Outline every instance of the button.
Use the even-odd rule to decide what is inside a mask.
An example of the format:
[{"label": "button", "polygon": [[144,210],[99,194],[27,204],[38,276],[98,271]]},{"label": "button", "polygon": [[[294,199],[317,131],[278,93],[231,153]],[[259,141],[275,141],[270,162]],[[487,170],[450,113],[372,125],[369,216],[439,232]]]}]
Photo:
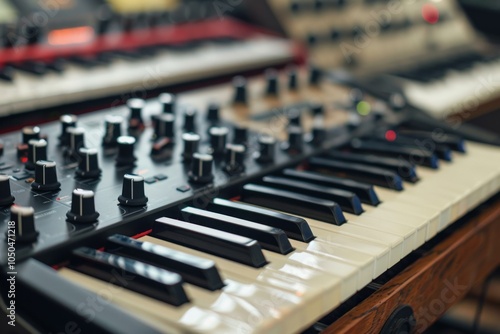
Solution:
[{"label": "button", "polygon": [[188,191],[191,190],[191,187],[187,185],[182,185],[184,186],[180,186],[175,189],[183,193]]},{"label": "button", "polygon": [[158,174],[153,177],[159,181],[166,180],[168,177],[166,175],[162,174]]}]

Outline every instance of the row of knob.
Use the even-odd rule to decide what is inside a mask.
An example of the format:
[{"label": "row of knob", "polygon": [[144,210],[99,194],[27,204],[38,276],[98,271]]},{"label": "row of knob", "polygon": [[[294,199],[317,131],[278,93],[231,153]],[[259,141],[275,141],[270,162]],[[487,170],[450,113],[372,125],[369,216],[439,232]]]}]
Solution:
[{"label": "row of knob", "polygon": [[[75,189],[72,193],[71,209],[66,213],[67,221],[75,223],[93,223],[97,221],[99,214],[95,208],[95,203],[94,192],[90,190],[80,189]],[[36,229],[34,218],[34,209],[31,207],[24,207],[16,205],[12,205],[11,208],[11,220],[14,224],[16,241],[20,243],[31,243],[35,242],[39,234]],[[122,194],[117,198],[120,204],[126,206],[143,206],[149,201],[145,195],[144,186],[144,177],[132,174],[126,174],[123,179]],[[10,190],[9,177],[5,175],[0,175],[0,206],[7,206],[13,204],[15,199],[11,194]]]}]

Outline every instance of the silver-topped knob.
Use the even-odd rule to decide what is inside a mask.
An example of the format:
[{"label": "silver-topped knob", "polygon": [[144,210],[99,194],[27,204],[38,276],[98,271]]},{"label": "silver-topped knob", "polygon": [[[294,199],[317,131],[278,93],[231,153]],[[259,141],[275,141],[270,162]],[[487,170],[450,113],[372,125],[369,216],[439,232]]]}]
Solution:
[{"label": "silver-topped knob", "polygon": [[4,175],[0,174],[0,207],[8,206],[14,203],[15,198],[16,197],[12,196],[10,182],[10,178],[8,175]]},{"label": "silver-topped knob", "polygon": [[123,178],[122,193],[118,198],[119,204],[127,206],[144,206],[148,202],[148,198],[145,196],[144,183],[144,177],[139,175],[131,174],[125,174]]},{"label": "silver-topped knob", "polygon": [[97,221],[99,214],[95,209],[95,205],[94,192],[90,190],[78,189],[74,189],[72,195],[71,208],[66,214],[68,221],[78,223],[91,223]]},{"label": "silver-topped knob", "polygon": [[191,161],[192,158],[194,153],[198,152],[199,145],[201,138],[198,134],[194,133],[185,133],[182,135],[182,139],[184,147],[182,155],[184,161]]},{"label": "silver-topped knob", "polygon": [[103,146],[108,148],[115,147],[118,145],[117,139],[122,135],[122,125],[124,121],[123,117],[116,115],[107,115],[105,118],[105,130],[102,142]]},{"label": "silver-topped knob", "polygon": [[27,126],[22,128],[22,143],[27,144],[28,144],[30,140],[35,139],[40,139],[41,130],[40,129],[38,126]]},{"label": "silver-topped knob", "polygon": [[134,137],[128,136],[122,136],[117,139],[118,145],[118,153],[116,159],[116,166],[130,166],[134,164],[137,158],[134,155],[134,148],[136,141]]},{"label": "silver-topped knob", "polygon": [[213,179],[213,175],[212,171],[213,165],[213,157],[208,154],[195,153],[192,158],[191,169],[188,174],[189,178],[192,182],[199,183],[210,183]]},{"label": "silver-topped knob", "polygon": [[80,148],[79,153],[81,159],[77,168],[75,172],[77,176],[84,178],[98,178],[101,174],[101,169],[99,168],[98,157],[98,150],[94,148]]},{"label": "silver-topped knob", "polygon": [[43,139],[31,139],[28,143],[28,159],[24,167],[29,170],[34,170],[36,165],[36,161],[41,160],[47,160],[47,141]]},{"label": "silver-topped knob", "polygon": [[218,155],[223,154],[226,146],[227,140],[227,138],[229,131],[227,127],[213,127],[209,129],[210,140],[210,144],[212,151],[213,155]]},{"label": "silver-topped knob", "polygon": [[16,242],[21,243],[31,243],[35,242],[39,234],[35,227],[34,216],[34,207],[24,207],[15,205],[11,207],[10,221],[14,223],[15,234],[15,238]]},{"label": "silver-topped knob", "polygon": [[245,168],[244,162],[245,158],[245,150],[246,150],[244,145],[232,144],[227,144],[223,169],[230,174],[238,174],[243,172]]},{"label": "silver-topped knob", "polygon": [[269,136],[260,136],[258,142],[259,140],[259,151],[256,153],[255,158],[258,162],[262,163],[266,163],[273,162],[275,157],[276,147],[276,141],[273,137]]},{"label": "silver-topped knob", "polygon": [[173,94],[167,93],[163,93],[158,96],[158,99],[162,106],[162,109],[163,113],[175,114],[176,100],[176,96]]}]

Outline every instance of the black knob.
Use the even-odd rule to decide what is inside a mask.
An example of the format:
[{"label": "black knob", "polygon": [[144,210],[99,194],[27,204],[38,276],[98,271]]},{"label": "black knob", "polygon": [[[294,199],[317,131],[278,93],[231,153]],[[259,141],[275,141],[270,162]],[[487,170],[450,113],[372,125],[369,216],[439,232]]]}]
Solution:
[{"label": "black knob", "polygon": [[56,168],[56,161],[37,160],[35,168],[35,181],[31,185],[32,189],[36,191],[50,191],[59,189],[61,184],[58,182]]},{"label": "black knob", "polygon": [[134,155],[135,138],[130,136],[122,136],[117,139],[118,145],[118,153],[115,161],[116,166],[128,166],[133,165],[136,160],[136,158]]},{"label": "black knob", "polygon": [[27,144],[32,139],[39,139],[40,137],[40,133],[41,131],[39,127],[35,126],[28,126],[22,128],[22,143]]},{"label": "black knob", "polygon": [[130,111],[129,118],[129,130],[136,131],[144,129],[144,122],[142,117],[142,113],[146,103],[143,99],[136,98],[132,98],[127,101],[127,105]]},{"label": "black knob", "polygon": [[119,203],[126,206],[144,206],[148,202],[148,198],[145,196],[144,183],[144,179],[142,176],[133,174],[125,174],[123,178],[122,194],[118,198]]},{"label": "black knob", "polygon": [[10,177],[8,175],[4,175],[0,174],[0,207],[7,206],[11,205],[14,202],[15,198],[11,193],[10,181]]},{"label": "black knob", "polygon": [[233,102],[236,103],[246,104],[247,102],[247,82],[245,78],[241,76],[236,76],[232,81],[234,89],[235,90]]},{"label": "black knob", "polygon": [[220,105],[215,103],[211,103],[210,105],[209,103],[207,114],[207,120],[211,123],[215,123],[219,121],[220,119],[219,113],[220,109]]},{"label": "black knob", "polygon": [[79,153],[81,159],[77,168],[75,172],[77,176],[84,178],[98,178],[101,174],[101,170],[98,163],[98,150],[94,148],[80,148]]},{"label": "black knob", "polygon": [[309,84],[313,86],[314,86],[318,85],[321,79],[321,75],[322,75],[321,71],[317,68],[313,66],[312,65],[309,69]]},{"label": "black knob", "polygon": [[324,126],[318,124],[318,125],[313,126],[313,128],[311,134],[311,142],[315,144],[321,144],[326,140],[327,136],[326,130],[322,127]]},{"label": "black knob", "polygon": [[235,125],[235,126],[233,130],[233,142],[237,144],[246,145],[247,145],[248,137],[248,129],[245,127],[239,125]]},{"label": "black knob", "polygon": [[226,150],[224,164],[224,170],[230,174],[237,174],[243,172],[245,168],[244,164],[245,154],[245,146],[236,144],[226,144]]},{"label": "black knob", "polygon": [[77,117],[76,115],[66,114],[67,115],[63,115],[60,117],[61,129],[61,133],[59,137],[59,141],[61,146],[67,146],[69,142],[69,134],[67,133],[67,129],[71,127],[73,127],[73,128],[77,126]]},{"label": "black knob", "polygon": [[175,128],[175,116],[169,112],[164,114],[156,115],[154,118],[154,139],[163,138],[168,138],[173,139],[175,136],[174,132]]},{"label": "black knob", "polygon": [[71,209],[66,214],[68,222],[85,223],[91,223],[97,221],[99,214],[95,209],[95,205],[94,192],[90,190],[78,189],[74,189],[72,195]]},{"label": "black knob", "polygon": [[297,69],[294,67],[290,67],[287,72],[288,80],[288,89],[294,91],[292,90],[296,90],[298,87],[298,76]]},{"label": "black knob", "polygon": [[266,95],[271,96],[277,96],[279,93],[279,85],[278,72],[274,69],[269,69],[265,71],[265,75],[267,84],[266,91]]},{"label": "black knob", "polygon": [[28,143],[28,159],[24,167],[29,170],[34,170],[37,160],[47,160],[47,141],[43,139],[31,139]]},{"label": "black knob", "polygon": [[163,93],[158,96],[158,99],[162,106],[162,109],[163,113],[175,114],[176,100],[176,96],[173,94],[167,93]]},{"label": "black knob", "polygon": [[297,108],[292,108],[287,111],[287,115],[288,121],[289,126],[295,126],[300,127],[301,125],[301,111]]},{"label": "black knob", "polygon": [[115,147],[118,145],[117,140],[122,134],[122,129],[123,117],[116,115],[107,115],[105,118],[105,132],[103,138],[102,145],[109,148],[111,147]]},{"label": "black knob", "polygon": [[311,111],[314,117],[321,116],[325,115],[324,114],[324,108],[323,104],[319,103],[313,103],[311,106]]},{"label": "black knob", "polygon": [[288,140],[286,144],[285,142],[284,149],[289,152],[287,153],[293,154],[302,152],[304,143],[303,134],[302,130],[300,127],[296,126],[291,126],[289,127],[288,128]]},{"label": "black knob", "polygon": [[85,147],[85,134],[86,130],[84,128],[80,127],[76,127],[76,128],[71,127],[67,129],[69,136],[69,138],[67,154],[72,156],[76,156],[78,153],[80,148]]},{"label": "black knob", "polygon": [[183,129],[187,132],[195,132],[196,130],[196,120],[197,110],[193,108],[188,108],[184,110],[184,122]]},{"label": "black knob", "polygon": [[185,161],[191,161],[193,154],[197,152],[201,138],[198,134],[194,133],[185,133],[182,135],[182,139],[184,144],[184,148],[182,156],[184,160]]},{"label": "black knob", "polygon": [[193,182],[198,183],[210,183],[213,179],[212,167],[213,165],[213,157],[208,154],[194,153],[192,159],[191,169],[188,175],[189,179]]},{"label": "black knob", "polygon": [[24,207],[15,205],[11,207],[10,221],[14,222],[15,230],[15,238],[16,242],[23,243],[33,243],[37,238],[39,234],[35,227],[34,216],[34,207]]},{"label": "black knob", "polygon": [[227,141],[228,132],[229,132],[228,128],[224,127],[213,127],[209,129],[210,139],[210,144],[213,154],[214,154],[218,155],[223,153],[224,152]]},{"label": "black knob", "polygon": [[262,163],[266,163],[274,161],[275,155],[275,150],[276,142],[274,138],[270,136],[263,136],[259,137],[259,153],[258,151],[255,157],[257,161]]}]

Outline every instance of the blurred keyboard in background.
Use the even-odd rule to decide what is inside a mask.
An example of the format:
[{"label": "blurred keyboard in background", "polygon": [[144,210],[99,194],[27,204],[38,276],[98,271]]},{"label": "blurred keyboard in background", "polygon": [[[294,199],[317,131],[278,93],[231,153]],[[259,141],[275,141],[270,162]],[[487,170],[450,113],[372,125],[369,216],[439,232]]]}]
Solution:
[{"label": "blurred keyboard in background", "polygon": [[493,99],[500,94],[500,85],[496,85],[492,77],[500,72],[500,64],[497,59],[498,52],[472,27],[456,0],[430,1],[419,0],[411,1],[365,0],[267,0],[267,6],[259,5],[255,2],[247,2],[249,14],[268,27],[280,26],[287,35],[306,44],[312,61],[325,69],[337,70],[342,69],[359,79],[370,81],[376,77],[377,84],[372,85],[372,89],[387,93],[386,89],[402,92],[411,104],[429,112],[434,116],[440,118],[475,107]]},{"label": "blurred keyboard in background", "polygon": [[291,42],[264,32],[260,29],[222,16],[222,12],[209,1],[135,1],[113,0],[108,2],[99,0],[45,1],[16,1],[0,0],[0,34],[3,47],[0,51],[0,88],[4,97],[0,103],[0,116],[90,100],[130,92],[141,95],[146,91],[170,85],[194,81],[287,63],[297,56],[297,48]]}]

